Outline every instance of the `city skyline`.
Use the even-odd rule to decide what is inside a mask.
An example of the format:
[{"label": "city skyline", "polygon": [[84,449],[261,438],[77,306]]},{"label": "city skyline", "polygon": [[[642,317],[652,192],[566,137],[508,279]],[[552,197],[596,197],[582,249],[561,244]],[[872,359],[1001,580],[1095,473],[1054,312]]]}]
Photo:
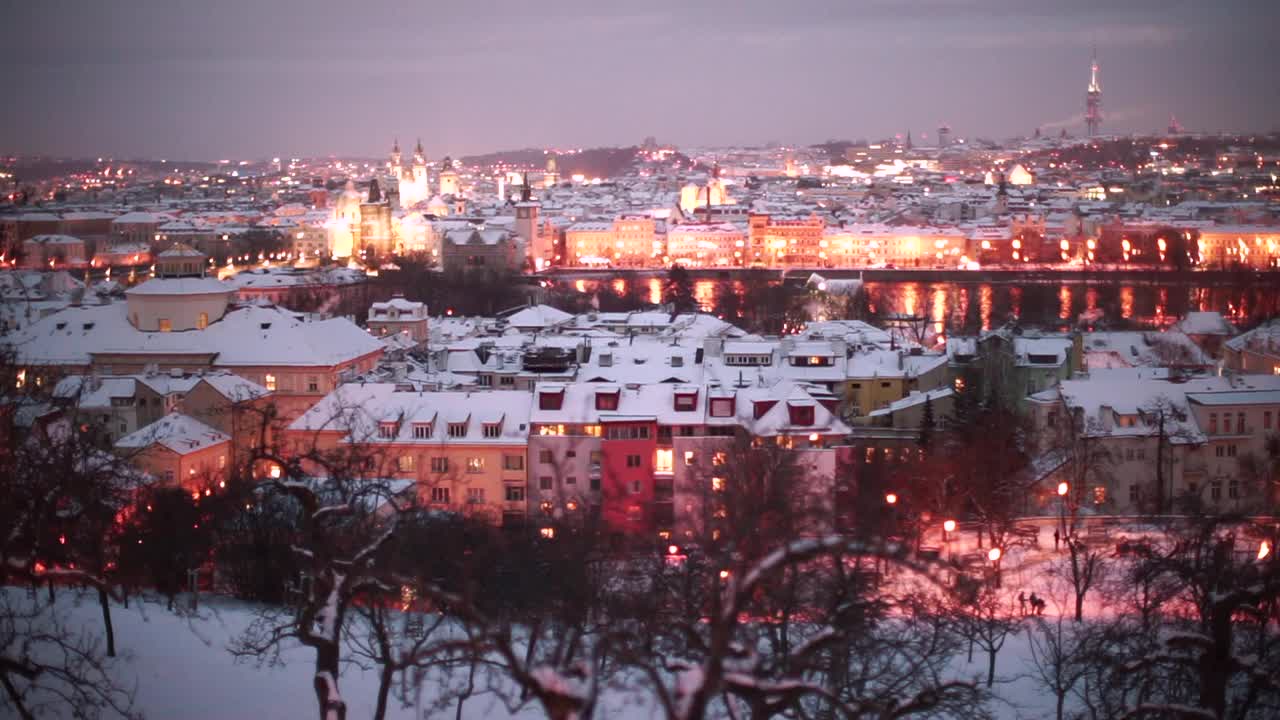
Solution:
[{"label": "city skyline", "polygon": [[649,135],[680,145],[808,144],[830,139],[880,138],[908,132],[925,145],[944,122],[959,136],[1001,138],[1059,131],[1085,135],[1084,108],[1091,49],[1096,46],[1106,100],[1101,134],[1160,131],[1174,114],[1189,131],[1269,131],[1280,113],[1280,95],[1265,70],[1266,32],[1280,16],[1273,6],[1140,2],[1117,8],[1090,2],[1063,9],[1044,3],[1013,7],[993,0],[813,3],[783,9],[764,4],[686,8],[659,1],[621,13],[572,2],[537,8],[495,2],[484,7],[412,8],[383,3],[358,13],[359,35],[349,34],[354,11],[335,3],[193,6],[140,2],[123,9],[51,3],[18,9],[19,20],[0,32],[0,55],[14,71],[16,101],[0,120],[3,152],[73,156],[106,155],[197,160],[283,156],[381,157],[394,136],[406,142],[420,134],[431,158],[527,147],[628,146]]}]

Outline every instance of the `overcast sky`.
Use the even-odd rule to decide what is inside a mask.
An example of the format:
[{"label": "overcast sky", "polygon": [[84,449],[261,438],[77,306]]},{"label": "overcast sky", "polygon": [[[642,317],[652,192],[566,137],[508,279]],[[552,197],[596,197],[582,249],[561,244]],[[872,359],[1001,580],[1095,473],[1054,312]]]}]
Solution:
[{"label": "overcast sky", "polygon": [[1271,130],[1280,127],[1280,74],[1275,65],[1280,3],[1275,0],[670,0],[415,1],[345,0],[37,0],[6,3],[0,30],[0,58],[9,90],[0,105],[0,152],[200,159],[383,154],[396,136],[408,146],[419,134],[432,158],[500,149],[634,144],[648,135],[680,144],[804,143],[912,133],[931,137],[940,122],[958,134],[998,138],[1030,134],[1035,127],[1080,133],[1091,46],[1096,43],[1101,69],[1105,131],[1163,130],[1173,112],[1189,130]]}]

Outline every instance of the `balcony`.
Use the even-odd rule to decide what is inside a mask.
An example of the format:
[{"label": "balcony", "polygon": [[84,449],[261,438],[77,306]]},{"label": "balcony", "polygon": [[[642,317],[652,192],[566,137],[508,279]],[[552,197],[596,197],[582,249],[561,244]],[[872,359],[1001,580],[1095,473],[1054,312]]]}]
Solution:
[{"label": "balcony", "polygon": [[670,502],[674,496],[674,488],[673,479],[669,477],[656,477],[654,483],[654,499],[659,502],[663,501]]}]

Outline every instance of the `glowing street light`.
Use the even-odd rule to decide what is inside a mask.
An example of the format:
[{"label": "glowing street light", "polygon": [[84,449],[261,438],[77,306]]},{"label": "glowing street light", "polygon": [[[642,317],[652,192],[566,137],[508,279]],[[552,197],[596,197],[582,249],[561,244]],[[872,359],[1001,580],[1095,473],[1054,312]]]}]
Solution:
[{"label": "glowing street light", "polygon": [[988,556],[989,560],[994,563],[998,563],[1002,555],[1001,549],[997,547],[989,549]]},{"label": "glowing street light", "polygon": [[1266,540],[1262,540],[1257,554],[1257,558],[1259,561],[1263,560],[1269,556],[1271,552],[1271,548],[1270,543]]},{"label": "glowing street light", "polygon": [[1064,482],[1060,482],[1057,486],[1057,494],[1060,496],[1064,496],[1068,493],[1069,487],[1068,483]]},{"label": "glowing street light", "polygon": [[955,531],[956,527],[956,521],[948,519],[943,524],[943,528],[945,533],[950,533]]},{"label": "glowing street light", "polygon": [[885,500],[887,504],[892,505],[896,504],[898,500],[898,496],[894,493],[889,493],[885,495]]}]

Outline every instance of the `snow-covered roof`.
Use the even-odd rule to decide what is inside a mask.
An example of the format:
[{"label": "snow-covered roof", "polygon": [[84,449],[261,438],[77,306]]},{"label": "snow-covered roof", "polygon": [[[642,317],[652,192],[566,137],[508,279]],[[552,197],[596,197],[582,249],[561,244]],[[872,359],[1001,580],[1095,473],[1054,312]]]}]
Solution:
[{"label": "snow-covered roof", "polygon": [[157,421],[119,439],[116,443],[117,448],[142,449],[158,444],[176,453],[183,455],[202,450],[231,440],[230,436],[184,414],[173,412]]},{"label": "snow-covered roof", "polygon": [[[458,392],[425,392],[401,390],[395,383],[348,383],[338,387],[290,425],[289,431],[337,432],[350,442],[483,444],[500,445],[526,442],[528,434],[530,409],[533,398],[528,393],[504,391]],[[447,426],[451,423],[467,425],[461,435]],[[498,425],[497,435],[486,434],[485,425]]]},{"label": "snow-covered roof", "polygon": [[27,365],[88,365],[95,354],[113,353],[166,356],[177,355],[213,355],[215,366],[293,366],[312,367],[337,365],[381,351],[382,343],[348,320],[339,318],[317,321],[304,321],[294,314],[274,307],[246,307],[231,311],[205,329],[176,332],[148,332],[139,330],[128,321],[126,304],[114,303],[100,306],[68,307],[7,336],[4,342],[13,348],[19,361]]},{"label": "snow-covered roof", "polygon": [[1219,312],[1195,311],[1187,313],[1186,317],[1177,323],[1176,327],[1188,335],[1230,335],[1234,333],[1233,327]]},{"label": "snow-covered roof", "polygon": [[213,277],[190,277],[188,278],[153,278],[143,282],[127,290],[125,295],[201,295],[222,294],[229,295],[234,292],[233,288]]},{"label": "snow-covered roof", "polygon": [[505,318],[509,325],[519,328],[532,328],[545,329],[565,324],[574,319],[573,315],[547,305],[540,304],[523,308]]}]

